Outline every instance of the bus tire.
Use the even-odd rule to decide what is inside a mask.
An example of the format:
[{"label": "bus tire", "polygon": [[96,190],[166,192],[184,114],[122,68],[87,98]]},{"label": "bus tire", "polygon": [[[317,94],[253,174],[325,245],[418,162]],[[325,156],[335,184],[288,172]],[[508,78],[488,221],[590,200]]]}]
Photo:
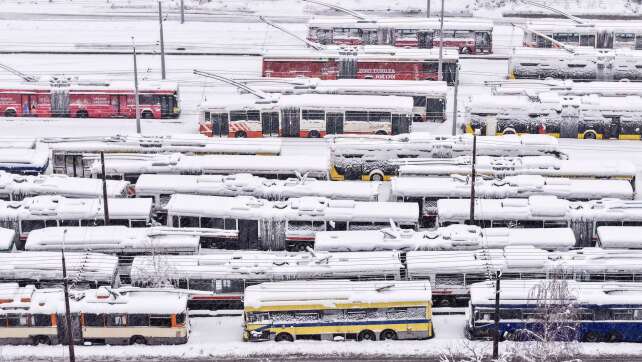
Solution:
[{"label": "bus tire", "polygon": [[50,345],[51,343],[51,341],[49,337],[41,335],[37,335],[37,336],[32,337],[32,344],[35,346],[43,344],[44,345]]},{"label": "bus tire", "polygon": [[372,181],[384,181],[384,174],[380,170],[376,170],[369,173],[369,180]]},{"label": "bus tire", "polygon": [[6,111],[5,109],[4,116],[7,117],[16,117],[16,111],[13,109],[7,109]]},{"label": "bus tire", "polygon": [[357,340],[360,341],[376,341],[376,337],[375,333],[369,330],[362,330],[358,335]]},{"label": "bus tire", "polygon": [[506,128],[505,128],[502,133],[504,135],[516,135],[517,133],[514,128],[510,127]]},{"label": "bus tire", "polygon": [[398,338],[397,333],[393,330],[388,329],[383,331],[382,331],[380,335],[380,340],[397,340]]},{"label": "bus tire", "polygon": [[377,135],[384,135],[384,136],[388,134],[385,130],[379,130],[374,133]]},{"label": "bus tire", "polygon": [[606,338],[606,342],[615,343],[621,342],[623,341],[623,337],[621,333],[617,331],[614,330],[609,332]]},{"label": "bus tire", "polygon": [[89,116],[88,111],[86,110],[78,110],[76,113],[76,117],[79,118],[88,118]]},{"label": "bus tire", "polygon": [[320,138],[320,132],[315,130],[311,130],[308,134],[308,138]]},{"label": "bus tire", "polygon": [[235,134],[235,138],[246,138],[247,136],[246,132],[242,131],[237,131]]},{"label": "bus tire", "polygon": [[145,119],[153,119],[154,117],[152,112],[150,111],[143,111],[141,115],[142,118]]},{"label": "bus tire", "polygon": [[593,139],[593,140],[597,139],[597,135],[595,131],[586,131],[583,136],[585,140],[586,139]]},{"label": "bus tire", "polygon": [[142,336],[138,335],[134,336],[133,335],[130,339],[130,345],[134,345],[147,344],[147,343],[146,339]]},{"label": "bus tire", "polygon": [[293,342],[294,340],[293,336],[292,335],[288,333],[283,332],[276,335],[275,340],[276,342],[280,342],[284,341],[289,342]]},{"label": "bus tire", "polygon": [[601,337],[598,333],[589,331],[583,335],[582,340],[585,342],[593,343],[600,342],[601,338]]}]

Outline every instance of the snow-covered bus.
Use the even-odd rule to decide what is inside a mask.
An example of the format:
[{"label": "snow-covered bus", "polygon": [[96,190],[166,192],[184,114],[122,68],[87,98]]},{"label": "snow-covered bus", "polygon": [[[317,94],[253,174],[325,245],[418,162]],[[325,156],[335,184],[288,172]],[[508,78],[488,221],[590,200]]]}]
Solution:
[{"label": "snow-covered bus", "polygon": [[571,79],[585,81],[626,80],[642,80],[642,51],[625,49],[610,50],[598,49],[577,48],[572,52],[562,49],[549,49],[515,48],[509,58],[509,79],[543,79],[548,78]]},{"label": "snow-covered bus", "polygon": [[539,93],[536,97],[516,95],[510,96],[486,96],[474,97],[467,106],[468,122],[465,130],[470,133],[479,129],[483,135],[510,134],[547,134],[555,137],[589,139],[619,139],[640,140],[642,133],[642,105],[641,95],[615,96],[602,96],[595,94],[587,96],[562,96],[555,92],[548,93]]},{"label": "snow-covered bus", "polygon": [[578,24],[570,22],[558,21],[554,23],[535,23],[526,25],[530,31],[524,31],[523,47],[540,48],[554,48],[555,46],[551,40],[543,37],[537,33],[544,35],[566,45],[586,47],[592,47],[600,49],[629,49],[642,50],[642,23],[628,21],[620,23],[616,21],[587,24]]},{"label": "snow-covered bus", "polygon": [[[15,246],[21,251],[24,247],[24,242],[31,231],[48,227],[60,227],[95,226],[104,225],[104,204],[102,200],[97,198],[89,199],[71,199],[54,195],[44,195],[42,196],[29,197],[19,201],[0,201],[0,227],[6,227],[17,231],[20,237]],[[109,217],[111,225],[121,225],[131,227],[146,227],[151,223],[152,203],[151,199],[115,198],[108,200]]]},{"label": "snow-covered bus", "polygon": [[[367,46],[328,46],[319,50],[310,48],[302,49],[280,49],[267,51],[263,54],[262,69],[262,77],[286,78],[301,77],[327,79],[377,79],[400,80],[438,80],[439,49],[416,49],[398,48],[387,46],[365,45]],[[444,49],[442,59],[443,80],[450,85],[454,84],[456,74],[459,63],[459,55],[456,50]]]},{"label": "snow-covered bus", "polygon": [[[388,180],[398,174],[400,164],[406,161],[411,161],[418,158],[446,159],[472,154],[473,139],[472,135],[447,136],[437,136],[424,133],[412,133],[390,137],[377,136],[361,137],[334,137],[330,139],[331,163],[330,176],[332,180],[362,180],[377,181]],[[477,144],[477,154],[492,156],[535,156],[548,155],[563,158],[567,156],[560,150],[557,139],[544,135],[525,135],[523,136],[503,136],[479,138]]]},{"label": "snow-covered bus", "polygon": [[554,92],[563,96],[576,96],[597,95],[607,97],[642,96],[642,83],[623,80],[616,82],[605,82],[599,81],[585,82],[569,80],[549,79],[544,80],[526,79],[516,79],[514,80],[486,82],[491,88],[491,93],[496,96],[517,95],[527,96],[537,99],[540,93]]},{"label": "snow-covered bus", "polygon": [[642,226],[598,226],[596,231],[597,235],[597,246],[607,249],[642,249]]},{"label": "snow-covered bus", "polygon": [[[40,175],[36,176],[26,175],[19,175],[0,171],[0,200],[11,201],[19,201],[26,197],[42,195],[57,195],[72,198],[89,198],[94,197],[98,198],[103,196],[102,183],[100,180],[75,177],[70,177],[66,175]],[[127,197],[130,189],[129,183],[125,181],[108,180],[106,184],[107,188],[107,196],[110,198]]]},{"label": "snow-covered bus", "polygon": [[[607,180],[597,179],[578,179],[562,177],[545,177],[541,175],[532,174],[528,175],[507,176],[503,178],[491,178],[477,177],[475,181],[475,196],[484,199],[517,198],[525,198],[535,195],[551,195],[570,200],[578,200],[582,201],[607,198],[633,199],[635,194],[631,182],[626,180],[614,179]],[[470,198],[471,192],[471,176],[458,174],[453,176],[429,177],[412,177],[402,176],[393,178],[390,183],[392,199],[397,201],[412,202],[419,202],[423,226],[433,226],[437,213],[437,203],[438,199],[461,198]],[[484,174],[486,170],[482,167],[479,174]]]},{"label": "snow-covered bus", "polygon": [[248,196],[227,197],[174,194],[167,204],[167,225],[173,227],[192,227],[238,230],[237,240],[220,240],[224,246],[235,249],[304,250],[313,244],[315,231],[332,230],[365,230],[376,229],[387,226],[392,220],[402,228],[417,228],[419,215],[418,205],[414,203],[384,202],[369,202],[349,200],[335,200],[319,197],[311,197],[291,198],[286,201],[269,201]]},{"label": "snow-covered bus", "polygon": [[293,94],[323,94],[356,95],[397,96],[413,98],[413,122],[425,121],[443,122],[447,119],[446,110],[448,91],[446,82],[436,81],[402,81],[379,79],[347,79],[323,80],[316,78],[259,78],[257,79],[244,79],[238,81],[249,85],[253,88],[268,93]]},{"label": "snow-covered bus", "polygon": [[[380,44],[406,48],[438,48],[441,41],[440,22],[438,18],[397,17],[377,18],[365,21],[352,17],[314,17],[308,23],[308,40],[322,44],[353,45]],[[444,47],[455,48],[462,54],[479,54],[492,52],[492,39],[493,25],[492,21],[460,19],[444,19],[443,28],[443,35]]]},{"label": "snow-covered bus", "polygon": [[264,139],[251,141],[232,139],[212,139],[200,135],[186,134],[158,136],[124,135],[119,135],[108,137],[53,137],[40,139],[39,142],[46,144],[51,153],[53,172],[78,177],[88,177],[89,173],[88,169],[102,151],[106,154],[145,154],[174,153],[212,155],[222,154],[229,155],[279,155],[281,151],[281,139]]},{"label": "snow-covered bus", "polygon": [[[502,339],[517,341],[538,340],[544,333],[554,341],[607,342],[639,342],[642,314],[642,283],[593,282],[589,283],[580,283],[572,280],[563,282],[546,280],[503,281],[499,310],[499,333]],[[491,338],[495,332],[494,322],[495,316],[495,287],[490,283],[478,283],[471,286],[471,300],[466,314],[468,318],[465,331],[468,338],[473,339]],[[552,291],[544,298],[537,296],[537,292],[549,288],[560,288],[559,292]],[[564,321],[546,321],[550,316],[562,313],[566,316]],[[543,304],[550,315],[541,314]]]},{"label": "snow-covered bus", "polygon": [[[187,295],[167,289],[140,289],[134,288],[118,289],[102,286],[97,289],[81,290],[71,290],[69,300],[70,317],[65,314],[65,297],[62,289],[37,289],[32,285],[21,287],[11,284],[0,284],[0,295],[6,304],[0,311],[0,333],[4,336],[0,340],[0,344],[69,344],[69,334],[73,335],[73,344],[90,344],[94,343],[114,345],[155,344],[182,344],[187,342],[189,335],[187,312]],[[66,316],[71,320],[72,333],[67,333]]]},{"label": "snow-covered bus", "polygon": [[0,171],[26,175],[38,175],[46,172],[49,166],[49,150],[44,146],[38,143],[34,139],[30,140],[0,139]]},{"label": "snow-covered bus", "polygon": [[408,251],[419,250],[462,250],[499,249],[511,246],[529,245],[546,250],[567,250],[574,247],[576,242],[572,229],[568,228],[534,229],[490,228],[483,229],[474,225],[452,225],[428,231],[419,231],[397,228],[393,226],[377,230],[323,231],[315,233],[314,251],[341,252],[350,252],[392,250]]},{"label": "snow-covered bus", "polygon": [[171,195],[179,193],[186,194],[220,196],[251,196],[273,200],[284,200],[294,197],[316,196],[331,199],[349,199],[357,201],[386,201],[381,192],[382,184],[377,182],[367,183],[352,181],[341,183],[325,180],[319,180],[311,178],[289,178],[284,180],[270,179],[249,174],[213,175],[178,175],[156,174],[144,174],[139,177],[135,187],[135,192],[137,197],[153,198],[155,210],[161,213]]},{"label": "snow-covered bus", "polygon": [[[506,199],[476,199],[475,206],[474,224],[483,227],[548,228],[571,227],[574,231],[579,246],[592,246],[596,244],[598,226],[642,226],[642,202],[635,200],[608,199],[585,201],[570,201],[551,196],[543,196],[539,195],[521,199],[510,198]],[[437,202],[437,222],[439,226],[468,223],[470,218],[470,199],[442,199]]]},{"label": "snow-covered bus", "polygon": [[199,129],[202,134],[212,137],[259,138],[267,136],[299,137],[304,138],[319,138],[329,134],[369,134],[392,135],[410,132],[412,122],[414,101],[412,97],[366,95],[308,94],[280,95],[270,99],[260,99],[253,95],[242,94],[215,97],[200,105]]},{"label": "snow-covered bus", "polygon": [[[304,253],[275,252],[270,251],[219,251],[211,253],[196,255],[175,255],[162,257],[162,276],[171,281],[175,287],[204,292],[191,295],[189,305],[190,309],[242,309],[243,294],[246,287],[264,282],[287,280],[349,279],[354,280],[399,280],[404,267],[397,252],[328,253],[324,252]],[[132,264],[131,271],[132,285],[145,287],[158,278],[159,262],[152,256],[136,256]]]},{"label": "snow-covered bus", "polygon": [[334,281],[293,281],[266,283],[247,287],[244,298],[244,331],[243,340],[248,341],[292,341],[301,339],[324,340],[351,339],[359,341],[393,340],[404,339],[426,339],[434,337],[430,285],[422,282],[402,281],[384,281],[380,282],[336,280]]},{"label": "snow-covered bus", "polygon": [[[501,178],[518,175],[539,176],[550,178],[588,179],[597,179],[610,180],[617,179],[626,180],[635,185],[636,167],[631,162],[622,160],[561,160],[549,156],[527,157],[498,157],[478,156],[476,160],[476,175],[484,177]],[[470,156],[461,156],[450,159],[408,159],[398,161],[398,172],[400,176],[426,177],[433,176],[447,177],[454,174],[466,176],[470,176],[472,169],[471,165],[472,161]]]},{"label": "snow-covered bus", "polygon": [[[105,165],[106,179],[125,180],[135,184],[138,180],[139,176],[143,174],[226,175],[242,173],[251,174],[273,179],[303,178],[328,179],[329,169],[328,157],[319,155],[311,156],[282,156],[228,155],[195,155],[173,154],[148,154],[128,155],[117,154],[105,156]],[[96,178],[102,178],[102,165],[100,159],[94,158],[92,163],[88,166],[86,175]]]},{"label": "snow-covered bus", "polygon": [[[0,283],[16,283],[22,286],[32,284],[39,288],[61,286],[63,282],[63,276],[60,252],[30,251],[0,254],[0,264],[3,268],[0,277]],[[118,272],[118,257],[99,253],[77,252],[65,252],[66,271],[68,280],[72,281],[76,288],[95,288],[102,285],[115,287],[119,285]]]}]

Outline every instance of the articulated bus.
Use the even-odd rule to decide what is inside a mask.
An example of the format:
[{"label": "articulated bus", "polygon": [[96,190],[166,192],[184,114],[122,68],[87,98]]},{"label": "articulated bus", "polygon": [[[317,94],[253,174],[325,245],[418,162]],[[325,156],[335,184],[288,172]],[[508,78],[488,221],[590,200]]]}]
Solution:
[{"label": "articulated bus", "polygon": [[642,135],[642,99],[641,95],[615,96],[606,97],[595,94],[587,96],[561,96],[555,92],[539,93],[536,97],[528,96],[504,96],[476,97],[468,104],[467,111],[469,121],[465,130],[470,133],[478,129],[485,135],[508,134],[547,134],[555,137],[589,139],[611,139],[640,140]]},{"label": "articulated bus", "polygon": [[16,284],[0,284],[0,294],[2,298],[0,313],[0,344],[69,344],[66,318],[70,317],[74,344],[98,344],[121,345],[148,344],[152,345],[165,344],[185,344],[189,337],[189,331],[187,315],[187,295],[168,289],[112,289],[108,287],[81,291],[71,290],[69,299],[71,316],[65,316],[65,300],[62,289],[37,289],[32,285],[20,287]]},{"label": "articulated bus", "polygon": [[244,341],[255,341],[334,340],[355,339],[359,341],[418,339],[428,339],[434,336],[432,320],[431,295],[430,284],[422,282],[392,281],[361,282],[344,280],[330,281],[298,281],[266,283],[248,287],[245,292],[244,303]]},{"label": "articulated bus", "polygon": [[77,177],[89,177],[89,168],[99,157],[100,152],[104,152],[106,156],[113,154],[128,154],[132,155],[178,153],[194,155],[279,155],[281,151],[281,140],[277,139],[238,140],[236,139],[208,138],[201,135],[187,134],[176,134],[178,135],[155,136],[127,135],[119,135],[107,137],[53,137],[40,139],[39,142],[46,145],[50,151],[52,159],[53,173],[62,174]]},{"label": "articulated bus", "polygon": [[200,133],[208,136],[244,138],[254,138],[270,136],[313,138],[319,138],[329,134],[368,134],[391,135],[410,132],[413,112],[413,99],[409,97],[366,95],[307,94],[291,95],[281,95],[272,99],[260,99],[253,95],[238,95],[217,97],[201,105]]},{"label": "articulated bus", "polygon": [[260,78],[256,79],[244,79],[239,81],[249,85],[253,88],[268,93],[293,94],[324,94],[353,95],[390,96],[413,97],[413,122],[429,121],[434,122],[443,122],[447,119],[446,110],[448,91],[446,82],[438,81],[414,81],[406,80],[402,81],[379,79],[347,79],[325,80],[314,78]]},{"label": "articulated bus", "polygon": [[[71,84],[67,83],[53,84],[36,84],[30,83],[10,84],[4,83],[0,89],[0,114],[6,117],[62,117],[85,118],[136,118],[136,104],[134,84],[129,82]],[[141,117],[146,119],[177,118],[180,114],[178,83],[169,82],[142,82],[138,85],[139,109]]]},{"label": "articulated bus", "polygon": [[[352,180],[377,181],[390,180],[392,176],[398,175],[400,165],[407,161],[409,162],[419,158],[448,159],[465,155],[470,155],[472,151],[473,137],[469,135],[451,136],[436,136],[424,133],[414,133],[390,137],[376,136],[353,137],[347,136],[330,138],[331,160],[330,178],[335,181]],[[562,158],[567,156],[560,151],[557,139],[544,135],[526,135],[522,136],[510,136],[484,137],[477,140],[477,154],[491,156],[537,156],[546,155]]]},{"label": "articulated bus", "polygon": [[496,96],[507,95],[519,95],[532,97],[536,99],[540,93],[554,92],[562,96],[579,96],[596,95],[607,97],[642,96],[642,84],[638,82],[632,82],[625,80],[621,80],[617,82],[599,81],[585,82],[569,80],[549,79],[544,80],[526,79],[514,79],[516,80],[496,81],[486,82],[487,85],[491,87],[491,93]]},{"label": "articulated bus", "polygon": [[[502,339],[517,341],[536,340],[543,332],[558,341],[607,342],[642,342],[642,336],[639,331],[642,326],[642,283],[593,282],[589,283],[579,283],[571,280],[565,281],[537,280],[503,281],[499,310],[499,332]],[[468,319],[465,331],[469,339],[492,338],[494,332],[495,306],[495,286],[486,282],[472,285],[470,303],[466,314]],[[562,300],[556,299],[556,293],[550,293],[551,297],[545,300],[538,300],[536,294],[538,290],[562,284],[564,289],[560,292]],[[553,328],[546,319],[550,317],[542,313],[543,307],[551,313],[564,313],[569,316],[566,320],[552,322],[559,324]]]},{"label": "articulated bus", "polygon": [[[308,40],[322,44],[353,45],[364,45],[368,44],[389,45],[406,48],[438,48],[441,41],[440,23],[438,18],[376,18],[365,21],[352,17],[316,17],[308,22]],[[457,49],[460,54],[473,54],[492,53],[492,38],[493,26],[492,22],[476,19],[472,21],[464,19],[445,19],[443,35],[444,47]]]}]

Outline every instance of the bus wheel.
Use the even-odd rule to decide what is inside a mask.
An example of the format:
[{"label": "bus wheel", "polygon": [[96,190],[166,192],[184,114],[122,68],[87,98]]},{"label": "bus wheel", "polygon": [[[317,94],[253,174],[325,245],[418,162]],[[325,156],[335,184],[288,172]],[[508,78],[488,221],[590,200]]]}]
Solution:
[{"label": "bus wheel", "polygon": [[5,117],[15,117],[16,115],[16,111],[12,109],[8,109],[7,111],[6,109],[4,113]]},{"label": "bus wheel", "polygon": [[383,181],[384,179],[384,174],[378,171],[374,171],[376,172],[372,172],[369,177],[370,181]]},{"label": "bus wheel", "polygon": [[237,131],[235,134],[235,138],[246,138],[247,136],[246,132],[242,131]]},{"label": "bus wheel", "polygon": [[595,343],[600,341],[600,336],[598,333],[588,331],[590,332],[585,333],[582,339],[585,342]]},{"label": "bus wheel", "polygon": [[33,339],[32,344],[35,346],[42,344],[46,345],[50,345],[51,343],[49,337],[45,336],[34,336]]},{"label": "bus wheel", "polygon": [[387,132],[383,130],[379,130],[374,133],[377,135],[387,135]]},{"label": "bus wheel", "polygon": [[308,138],[320,138],[320,133],[318,131],[314,130],[313,130],[308,133]]},{"label": "bus wheel", "polygon": [[504,135],[515,135],[516,133],[515,129],[513,128],[507,128],[501,133]]},{"label": "bus wheel", "polygon": [[144,337],[140,336],[134,336],[130,338],[130,345],[144,344],[148,344],[147,343]]},{"label": "bus wheel", "polygon": [[85,110],[78,110],[76,113],[76,117],[79,118],[88,118],[88,112]]},{"label": "bus wheel", "polygon": [[391,330],[384,330],[380,335],[380,340],[397,340],[397,334],[395,331]]},{"label": "bus wheel", "polygon": [[293,336],[291,334],[287,333],[280,333],[275,337],[275,341],[278,342],[284,341],[289,342],[293,342],[294,340]]},{"label": "bus wheel", "polygon": [[597,138],[596,133],[591,131],[588,131],[584,133],[584,139],[593,139],[593,140]]},{"label": "bus wheel", "polygon": [[357,339],[359,340],[357,341],[375,341],[376,339],[375,333],[369,330],[365,330],[360,332]]},{"label": "bus wheel", "polygon": [[623,338],[621,333],[617,331],[612,331],[607,334],[606,342],[614,343],[621,342],[622,342]]}]

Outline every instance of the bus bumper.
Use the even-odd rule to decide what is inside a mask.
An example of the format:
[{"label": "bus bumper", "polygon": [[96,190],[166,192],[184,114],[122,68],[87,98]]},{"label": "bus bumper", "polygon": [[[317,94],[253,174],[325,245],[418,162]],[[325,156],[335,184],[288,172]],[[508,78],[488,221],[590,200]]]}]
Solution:
[{"label": "bus bumper", "polygon": [[243,335],[243,340],[247,342],[256,342],[269,341],[271,340],[269,331],[245,331]]}]

